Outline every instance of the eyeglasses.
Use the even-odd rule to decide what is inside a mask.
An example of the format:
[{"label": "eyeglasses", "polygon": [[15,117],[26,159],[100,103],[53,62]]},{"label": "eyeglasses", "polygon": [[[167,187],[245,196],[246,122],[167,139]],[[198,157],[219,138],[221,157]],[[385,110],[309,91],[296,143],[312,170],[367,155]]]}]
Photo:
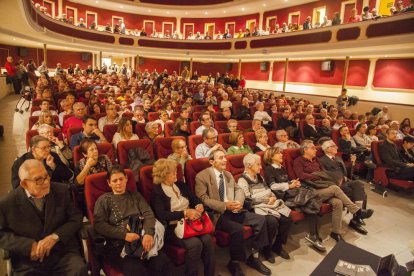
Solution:
[{"label": "eyeglasses", "polygon": [[206,139],[216,139],[217,137],[218,136],[215,136],[211,137],[206,137]]},{"label": "eyeglasses", "polygon": [[36,148],[38,148],[44,151],[46,150],[50,150],[51,148],[50,144],[49,146],[45,146],[41,147],[36,146]]},{"label": "eyeglasses", "polygon": [[50,180],[50,176],[49,175],[45,177],[41,177],[34,179],[23,179],[26,181],[31,181],[36,183],[36,185],[42,185],[46,180],[48,181]]}]

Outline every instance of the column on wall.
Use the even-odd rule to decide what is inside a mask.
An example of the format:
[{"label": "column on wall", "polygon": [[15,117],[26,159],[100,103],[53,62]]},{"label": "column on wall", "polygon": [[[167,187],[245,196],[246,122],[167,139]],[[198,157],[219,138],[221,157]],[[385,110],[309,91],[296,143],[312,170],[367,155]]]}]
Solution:
[{"label": "column on wall", "polygon": [[272,82],[273,72],[274,61],[272,60],[270,63],[269,75],[268,82]]},{"label": "column on wall", "polygon": [[58,0],[58,16],[61,17],[63,12],[63,0]]},{"label": "column on wall", "polygon": [[47,67],[47,44],[43,44],[43,48],[44,62],[45,66]]},{"label": "column on wall", "polygon": [[286,58],[285,63],[284,73],[283,88],[283,92],[287,91],[286,90],[286,85],[288,72],[288,68],[289,58]]},{"label": "column on wall", "polygon": [[190,58],[190,67],[189,72],[190,70],[189,74],[190,72],[190,79],[193,73],[193,58]]},{"label": "column on wall", "polygon": [[241,78],[241,73],[242,61],[243,60],[239,59],[238,70],[238,77],[239,81]]},{"label": "column on wall", "polygon": [[98,64],[100,69],[102,66],[102,51],[100,51],[99,54],[99,59]]},{"label": "column on wall", "polygon": [[[181,34],[181,17],[177,17],[176,20],[176,31],[179,33],[177,34]],[[174,34],[174,29],[173,32]]]},{"label": "column on wall", "polygon": [[263,21],[264,11],[261,11],[259,17],[259,24],[258,28],[259,30],[263,30]]},{"label": "column on wall", "polygon": [[367,86],[372,87],[375,71],[377,60],[378,62],[378,58],[371,58],[370,61],[370,65],[368,75]]},{"label": "column on wall", "polygon": [[343,73],[342,88],[343,90],[346,86],[347,76],[348,72],[349,64],[350,57],[348,56],[346,56],[346,60],[345,61]]}]

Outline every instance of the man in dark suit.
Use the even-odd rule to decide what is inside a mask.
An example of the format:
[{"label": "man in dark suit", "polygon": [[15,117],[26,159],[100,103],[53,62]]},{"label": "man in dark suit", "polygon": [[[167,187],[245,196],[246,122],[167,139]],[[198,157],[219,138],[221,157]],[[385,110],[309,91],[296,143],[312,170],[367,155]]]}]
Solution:
[{"label": "man in dark suit", "polygon": [[315,144],[317,141],[320,137],[320,135],[316,127],[315,122],[315,118],[313,117],[314,116],[310,114],[305,117],[305,123],[303,127],[303,139],[310,140],[312,140]]},{"label": "man in dark suit", "polygon": [[245,198],[244,192],[235,182],[232,174],[226,171],[226,161],[225,152],[221,150],[214,150],[209,157],[209,161],[212,166],[204,170],[197,174],[195,190],[196,194],[201,200],[206,207],[213,210],[215,220],[217,218],[216,229],[226,232],[230,234],[230,261],[227,266],[232,275],[244,275],[238,262],[245,261],[245,253],[243,233],[244,233],[243,226],[246,225],[253,227],[252,248],[252,253],[245,263],[265,275],[270,275],[271,271],[258,258],[259,251],[269,244],[266,223],[264,217],[247,211],[243,209],[243,205]]},{"label": "man in dark suit", "polygon": [[32,137],[30,141],[30,151],[24,154],[15,161],[12,167],[12,185],[14,189],[18,187],[21,181],[19,177],[18,172],[20,167],[23,162],[29,159],[35,159],[43,163],[52,181],[59,182],[69,182],[73,176],[73,172],[62,162],[59,156],[55,153],[51,151],[50,141],[46,138],[37,134],[36,136]]},{"label": "man in dark suit", "polygon": [[10,251],[13,270],[16,275],[87,275],[87,269],[84,261],[80,254],[79,245],[76,239],[76,234],[82,225],[82,215],[75,207],[71,198],[68,188],[60,184],[51,184],[49,174],[41,161],[31,159],[24,162],[19,169],[20,186],[11,192],[0,200],[0,248]]},{"label": "man in dark suit", "polygon": [[[361,180],[352,180],[347,177],[347,169],[341,157],[337,156],[338,148],[334,142],[330,139],[326,139],[322,144],[322,149],[325,154],[319,158],[319,162],[322,167],[326,171],[331,172],[331,176],[336,178],[336,183],[340,183],[340,187],[345,194],[356,204],[359,208],[364,209],[366,208],[367,196],[364,189],[365,182]],[[355,216],[349,221],[349,226],[358,232],[362,234],[368,234],[367,230],[362,226],[365,225],[363,220],[359,218]],[[356,160],[356,156],[352,154],[351,159],[352,165],[354,165]]]},{"label": "man in dark suit", "polygon": [[397,179],[414,181],[414,163],[407,163],[400,157],[396,143],[398,131],[390,128],[386,130],[386,139],[383,143],[379,145],[379,154],[382,161],[394,171],[392,177]]}]

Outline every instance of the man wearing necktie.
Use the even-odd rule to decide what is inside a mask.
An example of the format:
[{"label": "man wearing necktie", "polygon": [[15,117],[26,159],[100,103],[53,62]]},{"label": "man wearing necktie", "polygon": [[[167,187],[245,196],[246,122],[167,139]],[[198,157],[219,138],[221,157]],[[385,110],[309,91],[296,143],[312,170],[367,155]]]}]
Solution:
[{"label": "man wearing necktie", "polygon": [[34,159],[30,159],[23,162],[19,169],[18,173],[20,180],[20,185],[0,200],[0,248],[10,251],[14,275],[87,275],[87,268],[83,259],[80,254],[80,248],[75,236],[82,225],[82,214],[75,207],[67,186],[56,182],[51,185],[50,177],[42,162]]},{"label": "man wearing necktie", "polygon": [[[359,180],[353,180],[348,177],[347,169],[341,157],[336,155],[338,151],[338,147],[336,145],[331,139],[325,140],[322,144],[322,149],[325,154],[318,159],[323,169],[333,173],[332,175],[336,176],[338,180],[337,183],[340,183],[340,187],[347,196],[359,207],[366,210],[367,200],[367,196],[364,189],[366,182]],[[358,232],[362,234],[368,234],[367,230],[362,226],[365,225],[364,220],[359,219],[354,216],[349,222],[349,226]],[[356,160],[356,156],[351,154],[351,159],[350,161],[354,163]]]},{"label": "man wearing necktie", "polygon": [[216,229],[226,232],[230,234],[230,260],[227,266],[232,275],[244,275],[239,263],[246,260],[243,234],[244,233],[243,226],[250,226],[253,228],[252,247],[252,252],[245,263],[255,269],[262,274],[266,275],[270,275],[271,271],[258,259],[259,251],[269,244],[266,224],[264,216],[258,215],[243,209],[243,205],[245,198],[244,193],[240,187],[236,184],[231,173],[226,171],[226,159],[224,151],[219,149],[211,152],[209,157],[209,161],[212,166],[204,170],[197,174],[196,179],[195,191],[197,196],[202,200],[203,204],[214,212],[214,218],[216,222]]}]

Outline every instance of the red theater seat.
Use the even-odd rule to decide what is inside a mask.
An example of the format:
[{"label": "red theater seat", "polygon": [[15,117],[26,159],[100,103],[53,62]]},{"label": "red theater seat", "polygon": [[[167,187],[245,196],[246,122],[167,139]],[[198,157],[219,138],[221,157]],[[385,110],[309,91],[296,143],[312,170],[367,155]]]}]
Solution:
[{"label": "red theater seat", "polygon": [[156,158],[158,159],[163,158],[167,158],[173,151],[171,144],[174,139],[182,139],[185,143],[185,137],[179,136],[174,136],[170,137],[164,137],[156,138],[155,141],[155,150]]},{"label": "red theater seat", "polygon": [[[87,209],[88,216],[92,225],[93,225],[94,221],[93,215],[94,213],[94,207],[97,200],[103,193],[111,192],[111,188],[107,185],[107,175],[106,171],[101,173],[88,175],[85,179],[85,197]],[[87,242],[88,246],[88,257],[89,263],[91,267],[91,271],[99,271],[99,265],[94,255],[94,246],[92,246],[91,241]],[[106,275],[124,275],[113,267],[109,262],[104,260],[102,264],[102,269]],[[127,186],[127,190],[133,192],[137,191],[134,177],[131,170],[125,170],[128,178]]]},{"label": "red theater seat", "polygon": [[196,148],[199,144],[203,143],[203,139],[201,135],[191,135],[189,136],[188,145],[189,151],[191,156],[195,159],[195,152]]},{"label": "red theater seat", "polygon": [[245,143],[252,149],[254,148],[257,142],[256,140],[255,133],[253,132],[248,132],[244,133],[244,135]]},{"label": "red theater seat", "polygon": [[226,166],[226,170],[230,172],[233,176],[236,182],[238,181],[239,177],[243,174],[244,170],[243,159],[244,158],[246,154],[233,154],[231,155],[226,155],[227,162]]},{"label": "red theater seat", "polygon": [[[331,136],[333,141],[335,142],[335,144],[339,145],[338,142],[339,144],[339,139],[340,135],[338,129],[333,129],[332,132]],[[348,130],[350,131],[350,135],[353,136],[356,134],[356,130],[351,128]]]},{"label": "red theater seat", "polygon": [[98,121],[99,121],[99,119],[106,116],[106,113],[100,113],[96,114],[91,115]]},{"label": "red theater seat", "polygon": [[70,140],[73,135],[79,133],[83,131],[83,128],[79,128],[75,127],[75,128],[72,127],[67,129],[69,130],[67,131],[68,135],[67,140],[68,138],[68,145],[70,142]]},{"label": "red theater seat", "polygon": [[139,138],[142,138],[146,136],[147,134],[145,130],[146,123],[137,123],[135,127],[135,134],[137,134]]},{"label": "red theater seat", "polygon": [[[30,146],[30,142],[31,138],[37,135],[39,135],[38,130],[27,130],[26,133],[26,150],[28,150]],[[53,130],[55,138],[56,137],[58,137],[59,141],[60,140],[64,139],[62,138],[61,129],[56,128]]]},{"label": "red theater seat", "polygon": [[154,158],[153,147],[151,141],[148,139],[140,139],[138,140],[122,141],[118,143],[118,152],[117,150],[118,156],[118,160],[119,164],[125,167],[129,164],[128,153],[128,152],[131,148],[135,148],[139,147],[143,149],[148,152],[151,156],[153,158]]},{"label": "red theater seat", "polygon": [[157,112],[148,112],[148,121],[154,121],[158,119],[159,119],[159,113]]},{"label": "red theater seat", "polygon": [[251,129],[252,127],[252,120],[242,120],[238,121],[238,130],[244,131],[248,129]]},{"label": "red theater seat", "polygon": [[277,143],[276,131],[269,131],[268,134],[268,142],[270,146],[272,146],[276,143]]},{"label": "red theater seat", "polygon": [[172,122],[166,122],[164,128],[165,126],[165,135],[166,137],[170,137],[173,136],[173,129],[174,123]]},{"label": "red theater seat", "polygon": [[[197,111],[193,112],[192,116],[192,120],[194,121],[198,121],[202,118],[201,117],[202,112],[200,111]],[[212,119],[214,119],[213,117]]]},{"label": "red theater seat", "polygon": [[[113,145],[109,143],[98,143],[97,146],[99,155],[106,154],[113,164],[114,162],[115,164],[115,156],[114,152]],[[73,153],[74,166],[76,167],[79,162],[79,160],[83,158],[84,157],[81,152],[80,146],[75,146]]]},{"label": "red theater seat", "polygon": [[201,112],[207,108],[203,105],[195,105],[193,111],[196,112]]},{"label": "red theater seat", "polygon": [[227,128],[227,121],[215,121],[214,123],[214,127],[220,135],[220,133],[225,133],[225,129]]},{"label": "red theater seat", "polygon": [[105,125],[103,129],[103,135],[104,135],[106,140],[110,143],[112,143],[112,140],[115,133],[117,132],[118,126],[117,124],[111,124],[109,125]]},{"label": "red theater seat", "polygon": [[[385,165],[382,161],[379,154],[379,148],[383,141],[379,141],[377,142],[372,142],[371,146],[374,160],[375,164],[376,162],[377,167],[374,172],[374,182],[378,185],[383,186],[384,188],[390,185],[396,186],[405,190],[412,189],[414,188],[414,182],[406,180],[402,180],[389,177],[387,172],[391,169]],[[395,143],[401,145],[402,141],[399,140]]]},{"label": "red theater seat", "polygon": [[190,124],[190,128],[191,134],[195,135],[196,129],[201,126],[201,125],[200,121],[192,121]]},{"label": "red theater seat", "polygon": [[230,146],[231,148],[232,144],[230,144],[229,139],[230,133],[222,133],[218,134],[218,143],[222,145],[226,151]]},{"label": "red theater seat", "polygon": [[175,122],[176,119],[180,117],[180,112],[173,112],[171,115],[171,120]]}]

